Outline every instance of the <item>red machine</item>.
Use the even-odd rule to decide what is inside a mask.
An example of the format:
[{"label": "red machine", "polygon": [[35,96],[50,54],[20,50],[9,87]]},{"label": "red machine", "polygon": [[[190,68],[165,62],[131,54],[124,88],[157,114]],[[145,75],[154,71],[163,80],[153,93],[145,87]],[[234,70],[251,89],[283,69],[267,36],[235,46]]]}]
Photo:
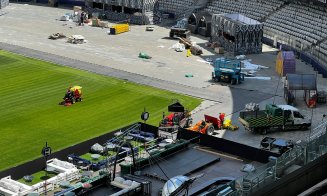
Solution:
[{"label": "red machine", "polygon": [[195,125],[188,128],[187,129],[191,131],[194,131],[199,132],[203,134],[212,135],[214,132],[215,128],[217,129],[222,127],[222,125],[221,121],[217,118],[212,116],[206,115],[204,115],[204,119],[206,120],[201,120],[196,123]]},{"label": "red machine", "polygon": [[177,139],[177,136],[179,127],[185,128],[190,126],[192,124],[192,120],[191,115],[189,111],[184,109],[184,106],[182,105],[177,101],[174,102],[174,103],[168,106],[168,111],[171,112],[167,116],[163,115],[163,119],[159,122],[158,136],[163,138],[167,138],[175,140]]},{"label": "red machine", "polygon": [[191,116],[187,110],[183,112],[177,112],[171,113],[163,118],[163,120],[159,123],[159,127],[171,127],[176,125],[177,126],[184,128],[189,127],[192,123],[192,121]]},{"label": "red machine", "polygon": [[63,99],[64,99],[64,101],[59,103],[60,105],[69,106],[75,103],[75,102],[79,102],[82,101],[82,89],[81,91],[82,87],[80,86],[76,86],[72,87],[69,87]]}]

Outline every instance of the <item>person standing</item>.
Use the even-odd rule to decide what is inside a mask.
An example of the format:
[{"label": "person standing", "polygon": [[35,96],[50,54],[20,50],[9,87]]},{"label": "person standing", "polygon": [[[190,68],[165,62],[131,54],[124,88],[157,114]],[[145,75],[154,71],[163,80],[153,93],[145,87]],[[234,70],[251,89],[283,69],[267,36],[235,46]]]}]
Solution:
[{"label": "person standing", "polygon": [[84,25],[84,21],[85,13],[83,11],[80,16],[80,19],[81,25],[85,26]]},{"label": "person standing", "polygon": [[219,113],[219,118],[221,127],[219,128],[223,129],[223,126],[225,114],[223,113]]}]

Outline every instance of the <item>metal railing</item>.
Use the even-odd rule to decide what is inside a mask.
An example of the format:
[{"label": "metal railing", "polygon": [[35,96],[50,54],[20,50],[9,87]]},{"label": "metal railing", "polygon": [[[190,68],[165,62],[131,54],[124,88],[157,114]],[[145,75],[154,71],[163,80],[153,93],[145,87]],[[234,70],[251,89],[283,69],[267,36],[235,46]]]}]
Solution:
[{"label": "metal railing", "polygon": [[308,163],[314,160],[327,153],[327,122],[323,122],[311,131],[312,135],[310,135],[305,145],[297,145],[277,158],[273,158],[266,164],[258,168],[253,172],[249,172],[245,175],[228,184],[234,190],[232,193],[224,194],[217,194],[220,195],[229,195],[234,196],[255,194],[255,191],[277,181],[285,175],[287,175],[285,171],[288,168],[293,165],[303,166]]}]

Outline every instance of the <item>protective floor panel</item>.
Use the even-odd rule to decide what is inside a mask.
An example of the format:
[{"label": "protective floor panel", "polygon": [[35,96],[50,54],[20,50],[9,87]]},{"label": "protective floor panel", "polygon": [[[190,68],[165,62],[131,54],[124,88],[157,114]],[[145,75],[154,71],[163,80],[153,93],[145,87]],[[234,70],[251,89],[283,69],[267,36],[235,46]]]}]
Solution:
[{"label": "protective floor panel", "polygon": [[219,158],[218,156],[194,149],[188,149],[169,157],[165,159],[158,160],[159,164],[161,168],[165,173],[165,174],[161,171],[158,165],[156,165],[153,159],[153,164],[142,170],[142,173],[146,174],[155,175],[163,179],[171,178],[177,175],[185,175],[192,172],[193,171],[200,168],[205,165],[207,165],[216,161],[220,159]]}]

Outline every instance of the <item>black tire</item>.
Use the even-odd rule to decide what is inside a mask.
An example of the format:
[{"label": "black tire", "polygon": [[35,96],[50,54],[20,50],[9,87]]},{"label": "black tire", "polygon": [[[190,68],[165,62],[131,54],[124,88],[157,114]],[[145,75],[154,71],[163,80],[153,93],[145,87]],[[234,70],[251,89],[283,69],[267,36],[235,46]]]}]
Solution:
[{"label": "black tire", "polygon": [[264,135],[268,134],[267,133],[267,128],[262,128],[261,130],[261,134]]},{"label": "black tire", "polygon": [[240,84],[241,82],[239,78],[236,79],[236,84]]},{"label": "black tire", "polygon": [[234,85],[236,84],[236,79],[234,78],[231,79],[231,84]]},{"label": "black tire", "polygon": [[188,119],[186,124],[186,128],[191,127],[192,123],[192,120],[190,119]]},{"label": "black tire", "polygon": [[220,82],[220,76],[218,77],[216,77],[216,81],[219,82]]},{"label": "black tire", "polygon": [[174,33],[171,32],[169,35],[170,38],[174,38]]},{"label": "black tire", "polygon": [[214,127],[211,123],[207,128],[206,133],[208,135],[213,135],[214,131]]},{"label": "black tire", "polygon": [[309,126],[308,124],[303,124],[302,126],[301,124],[301,129],[304,130],[308,130]]}]

